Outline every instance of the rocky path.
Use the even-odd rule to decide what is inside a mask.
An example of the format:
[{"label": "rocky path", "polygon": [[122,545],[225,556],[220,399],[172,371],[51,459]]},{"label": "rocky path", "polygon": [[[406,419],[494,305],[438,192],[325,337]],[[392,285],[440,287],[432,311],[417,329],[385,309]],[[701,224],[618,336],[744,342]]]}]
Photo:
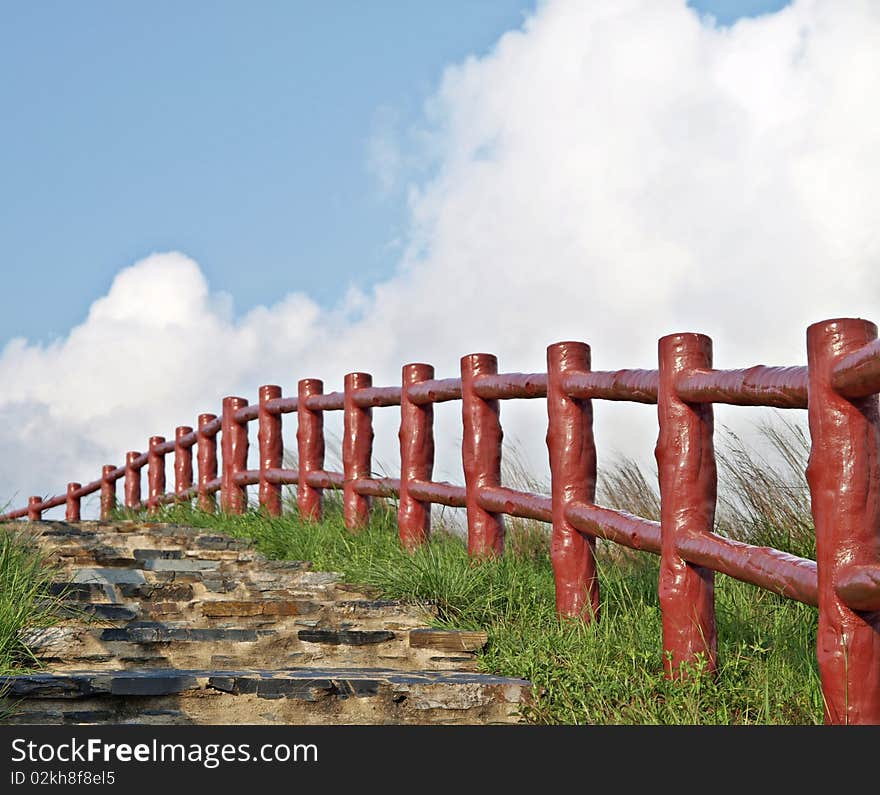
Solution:
[{"label": "rocky path", "polygon": [[45,667],[40,672],[0,679],[6,693],[7,723],[80,724],[486,724],[519,722],[519,707],[531,696],[529,682],[475,672],[475,656],[487,640],[483,633],[430,629],[432,606],[376,599],[367,587],[345,584],[337,573],[313,571],[307,562],[271,561],[253,550],[251,542],[178,525],[119,521],[115,522],[40,522],[32,525],[60,567],[54,590],[64,599],[66,619],[58,626],[32,629],[29,640]]}]

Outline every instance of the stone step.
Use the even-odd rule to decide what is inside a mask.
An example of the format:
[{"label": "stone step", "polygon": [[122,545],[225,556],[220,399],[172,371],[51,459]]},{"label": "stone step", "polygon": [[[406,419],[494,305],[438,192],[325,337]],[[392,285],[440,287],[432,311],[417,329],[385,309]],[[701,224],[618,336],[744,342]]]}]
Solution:
[{"label": "stone step", "polygon": [[329,626],[314,620],[294,618],[289,625],[273,624],[267,627],[193,627],[185,623],[132,621],[121,627],[65,626],[28,630],[24,638],[38,659],[56,671],[87,667],[105,669],[124,667],[172,667],[187,668],[249,665],[271,668],[316,664],[326,667],[357,666],[438,670],[472,670],[476,664],[476,653],[486,642],[466,647],[460,644],[445,648],[438,644],[424,644],[422,631],[417,628],[385,629],[364,628],[356,625]]},{"label": "stone step", "polygon": [[353,724],[513,724],[521,722],[520,709],[531,700],[531,685],[528,681],[469,672],[407,671],[350,667],[342,669],[172,669],[105,671],[88,670],[0,677],[0,685],[15,713],[5,722],[13,724],[95,725],[108,724],[172,724],[229,725],[284,724],[288,725]]},{"label": "stone step", "polygon": [[231,626],[244,627],[283,626],[310,618],[316,624],[334,627],[357,626],[363,629],[398,629],[422,627],[437,616],[436,606],[430,603],[410,603],[397,600],[334,600],[261,598],[221,599],[136,600],[112,602],[68,599],[62,603],[61,611],[66,625],[85,622],[119,626],[134,621],[186,622],[190,627],[216,627]]}]

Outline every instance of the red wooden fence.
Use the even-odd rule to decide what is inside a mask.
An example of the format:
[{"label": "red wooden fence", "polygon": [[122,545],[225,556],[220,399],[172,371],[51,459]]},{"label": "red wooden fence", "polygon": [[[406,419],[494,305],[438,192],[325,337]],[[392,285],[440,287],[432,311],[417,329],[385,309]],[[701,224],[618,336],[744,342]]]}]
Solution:
[{"label": "red wooden fence", "polygon": [[[296,483],[299,512],[311,520],[321,519],[323,489],[343,489],[345,525],[354,530],[368,521],[373,497],[399,497],[398,520],[401,543],[411,549],[429,539],[431,504],[466,507],[469,551],[474,557],[504,553],[504,515],[531,518],[552,524],[551,550],[558,613],[593,620],[600,608],[594,556],[597,537],[661,556],[659,588],[668,677],[681,675],[680,665],[704,656],[710,671],[716,667],[714,576],[717,571],[819,609],[817,655],[828,723],[880,724],[880,345],[875,324],[861,319],[836,319],[813,324],[807,331],[807,366],[713,370],[711,339],[696,333],[673,334],[660,339],[658,370],[591,371],[589,346],[579,342],[560,342],[547,348],[547,373],[498,373],[496,357],[486,353],[462,357],[460,378],[436,379],[430,364],[406,364],[401,386],[374,387],[367,373],[348,373],[342,392],[324,393],[320,379],[301,379],[296,396],[283,397],[279,385],[262,386],[255,406],[240,396],[224,398],[221,416],[200,414],[196,428],[178,426],[172,440],[151,436],[146,452],[128,451],[124,466],[105,465],[100,478],[87,484],[69,483],[65,494],[49,499],[30,497],[28,506],[0,518],[39,520],[44,510],[66,504],[66,519],[79,520],[81,497],[100,491],[102,518],[109,517],[116,504],[116,481],[123,479],[125,507],[153,511],[165,503],[193,500],[204,510],[214,510],[217,491],[222,511],[241,514],[247,506],[247,486],[258,485],[260,505],[273,516],[281,512],[280,485]],[[717,481],[713,442],[713,403],[807,409],[812,443],[807,473],[816,531],[817,561],[728,539],[713,533]],[[593,399],[650,403],[658,406],[659,433],[656,449],[661,500],[660,523],[595,505],[596,456],[592,428]],[[501,399],[547,398],[551,496],[516,491],[501,485],[502,428],[498,417]],[[462,401],[464,486],[433,481],[433,404],[453,400]],[[372,408],[400,406],[401,479],[372,477]],[[343,411],[343,473],[324,469],[323,411]],[[297,414],[298,470],[283,469],[282,415]],[[259,469],[247,470],[250,421],[258,422]],[[166,493],[165,460],[174,455],[174,491]],[[147,497],[141,500],[141,473],[147,467]],[[197,448],[197,480],[193,476],[193,448]]]}]

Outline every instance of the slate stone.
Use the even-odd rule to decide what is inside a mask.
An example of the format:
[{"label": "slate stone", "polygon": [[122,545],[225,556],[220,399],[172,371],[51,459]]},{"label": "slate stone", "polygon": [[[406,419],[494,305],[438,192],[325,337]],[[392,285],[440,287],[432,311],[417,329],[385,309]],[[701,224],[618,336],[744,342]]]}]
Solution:
[{"label": "slate stone", "polygon": [[127,584],[142,584],[146,582],[143,571],[136,569],[87,568],[81,568],[75,572],[72,581],[74,583],[87,583],[120,585]]},{"label": "slate stone", "polygon": [[88,710],[84,711],[72,711],[63,713],[63,719],[65,723],[81,724],[96,723],[101,723],[110,721],[115,717],[115,713],[107,710]]},{"label": "slate stone", "polygon": [[207,560],[193,559],[164,559],[158,558],[143,561],[143,568],[147,571],[192,573],[215,570],[220,567],[220,562]]},{"label": "slate stone", "polygon": [[190,676],[169,674],[162,671],[157,671],[145,676],[115,676],[111,681],[110,693],[114,695],[135,696],[153,696],[166,695],[178,693],[198,687],[198,683],[195,677]]},{"label": "slate stone", "polygon": [[171,559],[181,559],[185,556],[183,550],[177,549],[134,549],[133,554],[134,560],[143,561],[158,559],[170,560]]},{"label": "slate stone", "polygon": [[394,639],[396,633],[386,630],[339,630],[317,629],[305,629],[297,631],[299,639],[306,642],[334,645],[351,645],[355,646],[377,644]]}]

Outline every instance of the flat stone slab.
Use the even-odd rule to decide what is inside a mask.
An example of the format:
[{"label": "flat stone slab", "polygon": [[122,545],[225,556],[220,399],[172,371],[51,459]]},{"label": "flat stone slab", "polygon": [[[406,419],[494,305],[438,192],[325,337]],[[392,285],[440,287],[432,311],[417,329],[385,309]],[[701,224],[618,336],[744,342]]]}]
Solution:
[{"label": "flat stone slab", "polygon": [[144,573],[140,569],[106,568],[81,568],[74,572],[70,582],[76,583],[89,584],[89,583],[119,585],[123,584],[134,585],[144,584],[146,580]]},{"label": "flat stone slab", "polygon": [[142,565],[145,571],[191,573],[215,570],[220,568],[221,562],[213,560],[152,558],[143,561]]},{"label": "flat stone slab", "polygon": [[0,677],[0,688],[7,688],[9,697],[35,699],[80,698],[115,695],[138,696],[170,695],[199,690],[213,690],[233,694],[254,694],[269,698],[283,697],[312,699],[316,690],[339,696],[375,696],[383,685],[395,688],[409,688],[442,685],[476,685],[509,688],[513,691],[530,691],[531,683],[525,680],[470,672],[446,671],[420,671],[404,672],[387,669],[362,669],[310,668],[275,670],[251,669],[228,670],[190,669],[156,669],[113,672],[101,671],[72,671],[61,674],[43,673]]},{"label": "flat stone slab", "polygon": [[334,645],[341,645],[356,646],[381,643],[395,639],[395,633],[387,630],[349,630],[319,629],[302,629],[298,633],[299,639],[305,642]]}]

